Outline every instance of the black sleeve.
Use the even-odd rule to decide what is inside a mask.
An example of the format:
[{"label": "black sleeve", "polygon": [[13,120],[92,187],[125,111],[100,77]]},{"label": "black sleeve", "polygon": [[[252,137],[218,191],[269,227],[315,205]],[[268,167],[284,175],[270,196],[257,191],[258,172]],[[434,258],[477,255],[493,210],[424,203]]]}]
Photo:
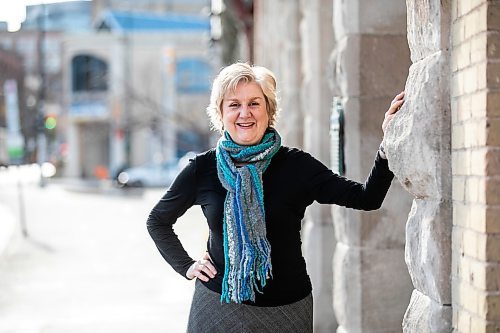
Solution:
[{"label": "black sleeve", "polygon": [[189,164],[181,171],[165,194],[152,210],[149,215],[147,222],[147,229],[164,259],[173,267],[173,269],[186,278],[186,273],[188,269],[194,261],[187,253],[183,247],[178,237],[173,230],[173,225],[177,220],[181,216],[195,203],[196,193],[196,163],[192,159]]},{"label": "black sleeve", "polygon": [[346,207],[363,210],[374,210],[380,208],[390,186],[394,175],[389,169],[387,160],[381,158],[377,152],[374,164],[370,173],[364,184],[350,180],[334,173],[317,160],[313,159],[311,170],[313,175],[310,183],[313,199],[320,203],[335,204]]}]

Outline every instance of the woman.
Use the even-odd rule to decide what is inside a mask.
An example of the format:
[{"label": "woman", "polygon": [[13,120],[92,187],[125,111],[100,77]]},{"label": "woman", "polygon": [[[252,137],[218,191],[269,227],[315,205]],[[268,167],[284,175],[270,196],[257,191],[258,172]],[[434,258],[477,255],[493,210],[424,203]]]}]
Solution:
[{"label": "woman", "polygon": [[[148,220],[148,229],[161,254],[176,271],[188,279],[197,279],[189,319],[188,332],[312,332],[312,288],[301,249],[300,229],[306,208],[314,201],[327,204],[335,204],[356,209],[372,210],[380,207],[394,177],[381,150],[377,154],[374,166],[365,184],[354,182],[337,175],[306,152],[282,146],[279,134],[274,128],[277,112],[276,81],[273,73],[262,67],[236,63],[223,69],[214,81],[208,111],[213,127],[222,134],[216,148],[198,155],[183,169],[164,196],[152,210]],[[206,218],[210,230],[206,254],[198,261],[193,260],[185,251],[171,226],[192,205],[200,205]],[[382,127],[384,131],[388,123],[403,103],[404,92],[395,98],[386,114]]]}]

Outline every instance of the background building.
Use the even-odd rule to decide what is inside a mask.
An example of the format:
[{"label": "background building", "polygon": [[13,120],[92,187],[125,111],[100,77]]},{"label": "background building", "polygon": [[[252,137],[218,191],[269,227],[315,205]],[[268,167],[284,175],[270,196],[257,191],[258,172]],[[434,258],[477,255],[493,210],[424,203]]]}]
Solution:
[{"label": "background building", "polygon": [[26,20],[22,23],[21,30],[39,30],[42,28],[47,31],[56,31],[73,33],[76,32],[88,32],[92,25],[92,11],[94,6],[92,1],[67,1],[69,2],[52,3],[40,5],[27,6],[26,11]]},{"label": "background building", "polygon": [[[100,170],[98,178],[112,177],[123,167],[176,159],[189,151],[199,151],[206,148],[210,139],[208,124],[199,118],[204,116],[214,67],[218,64],[210,47],[210,3],[206,1],[80,1],[28,6],[26,19],[20,31],[14,33],[0,32],[0,46],[23,55],[26,95],[23,101],[24,127],[30,127],[26,132],[26,162],[50,160],[58,166],[58,174],[70,177],[97,178],[96,170]],[[54,128],[46,129],[43,124],[47,117],[54,119]]]},{"label": "background building", "polygon": [[170,13],[161,15],[151,13],[115,11],[106,10],[95,22],[97,33],[68,36],[64,49],[64,60],[67,70],[64,81],[68,127],[68,161],[67,176],[94,177],[96,168],[107,167],[113,175],[126,165],[138,165],[146,163],[172,161],[189,151],[200,151],[208,146],[209,129],[204,111],[209,95],[212,66],[208,45],[210,34],[209,18],[198,15]]},{"label": "background building", "polygon": [[55,128],[49,130],[45,128],[44,121],[48,115],[57,121],[64,113],[63,107],[64,99],[62,81],[63,66],[62,61],[63,39],[66,34],[89,32],[92,28],[91,24],[92,2],[86,1],[76,1],[59,3],[27,6],[27,17],[19,31],[15,32],[0,31],[0,48],[18,53],[22,58],[22,64],[24,75],[24,83],[22,88],[24,92],[23,99],[20,103],[20,111],[23,116],[22,120],[25,148],[24,163],[50,161],[62,168],[66,152],[64,138],[64,130],[61,123]]}]

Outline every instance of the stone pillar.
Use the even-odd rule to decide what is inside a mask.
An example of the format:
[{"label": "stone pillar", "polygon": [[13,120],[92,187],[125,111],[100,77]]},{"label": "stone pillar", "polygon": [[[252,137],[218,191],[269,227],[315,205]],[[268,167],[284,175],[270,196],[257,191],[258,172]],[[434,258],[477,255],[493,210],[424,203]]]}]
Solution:
[{"label": "stone pillar", "polygon": [[283,40],[283,49],[280,54],[281,78],[278,80],[281,87],[281,106],[283,115],[280,119],[278,128],[282,135],[284,144],[294,147],[303,148],[303,134],[302,113],[300,108],[301,64],[301,50],[299,26],[300,22],[300,5],[299,0],[285,0],[280,8],[280,12],[278,15],[282,21],[282,29],[279,35]]},{"label": "stone pillar", "polygon": [[463,1],[453,0],[452,5],[451,107],[452,119],[452,168],[453,190],[452,277],[453,332],[500,332],[500,155],[500,4],[496,1]]},{"label": "stone pillar", "polygon": [[[301,96],[304,124],[304,149],[329,166],[329,122],[332,99],[332,93],[329,87],[329,75],[327,75],[331,70],[329,63],[329,53],[333,47],[332,0],[301,0],[302,14],[301,31],[302,49],[302,80]],[[331,211],[331,207],[324,205],[314,204],[307,210],[303,236],[304,242],[304,251],[309,274],[312,280],[314,301],[314,332],[334,332],[337,326],[333,310],[332,290],[333,285],[332,264],[335,241]]]},{"label": "stone pillar", "polygon": [[390,125],[385,138],[385,144],[390,167],[404,187],[414,198],[412,208],[406,224],[406,246],[405,257],[413,284],[415,288],[403,322],[403,332],[451,332],[451,286],[450,281],[451,259],[451,220],[452,216],[451,195],[450,123],[449,68],[450,57],[449,51],[450,1],[431,0],[426,2],[407,0],[408,22],[408,43],[410,48],[412,64],[405,89],[406,93],[405,104]]},{"label": "stone pillar", "polygon": [[254,31],[255,45],[255,63],[267,67],[273,71],[277,76],[282,116],[278,118],[277,128],[281,135],[285,145],[301,148],[303,147],[303,129],[300,97],[301,75],[301,45],[299,29],[300,21],[300,0],[285,0],[265,1],[261,0],[255,2],[255,18],[256,22]]},{"label": "stone pillar", "polygon": [[[335,67],[334,81],[339,90],[345,113],[345,152],[346,177],[363,182],[371,169],[378,146],[382,139],[381,123],[392,98],[403,89],[410,62],[406,36],[406,9],[404,3],[384,0],[372,1],[354,0],[350,1],[334,0],[334,18],[335,48],[333,52]],[[341,208],[334,208],[334,223],[337,242],[334,258],[334,308],[339,327],[336,332],[400,332],[404,311],[408,304],[412,287],[404,259],[404,221],[410,209],[410,197],[395,181],[381,210],[374,212],[362,212]]]}]

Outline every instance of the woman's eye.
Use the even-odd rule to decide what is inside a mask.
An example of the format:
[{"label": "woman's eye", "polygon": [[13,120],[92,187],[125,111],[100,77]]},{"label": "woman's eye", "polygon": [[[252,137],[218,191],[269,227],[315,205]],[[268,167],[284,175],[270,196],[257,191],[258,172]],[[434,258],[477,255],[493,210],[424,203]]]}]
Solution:
[{"label": "woman's eye", "polygon": [[257,106],[260,104],[257,102],[253,102],[249,105],[253,106]]},{"label": "woman's eye", "polygon": [[232,108],[240,106],[236,103],[232,103],[228,106]]}]

